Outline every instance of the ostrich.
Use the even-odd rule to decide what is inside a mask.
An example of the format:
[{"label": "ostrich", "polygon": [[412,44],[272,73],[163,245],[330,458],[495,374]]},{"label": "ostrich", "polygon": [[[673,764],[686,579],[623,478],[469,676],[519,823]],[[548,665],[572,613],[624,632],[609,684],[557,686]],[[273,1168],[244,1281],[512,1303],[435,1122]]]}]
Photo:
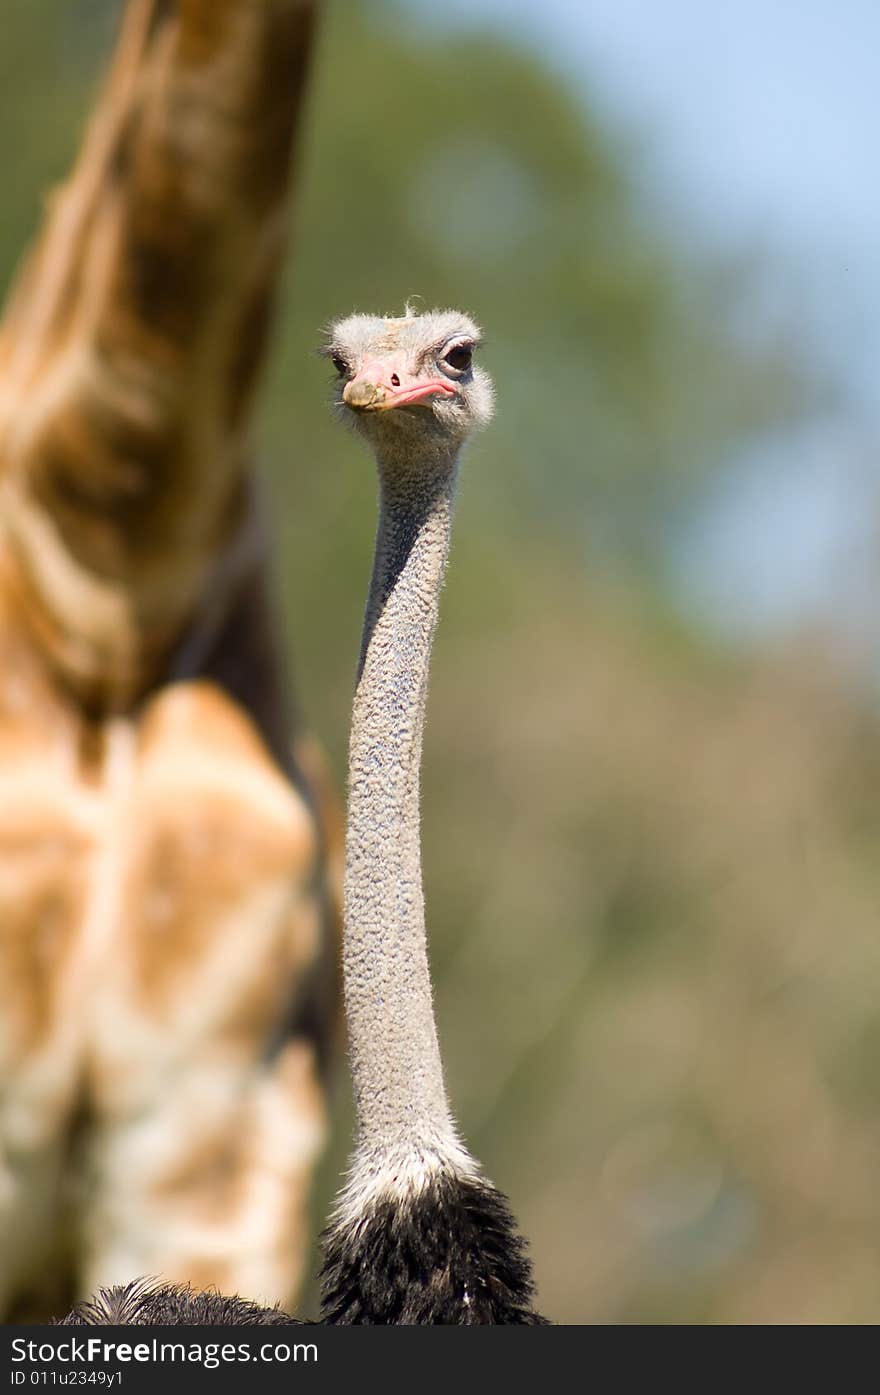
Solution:
[{"label": "ostrich", "polygon": [[[379,523],[358,668],[350,738],[343,953],[345,1000],[358,1134],[350,1170],[323,1238],[322,1319],[326,1324],[536,1324],[544,1321],[533,1308],[532,1271],[505,1197],[488,1181],[457,1135],[447,1100],[432,1008],[420,860],[419,773],[430,653],[447,556],[459,455],[468,436],[492,417],[492,387],[486,372],[472,362],[480,333],[470,318],[452,310],[418,315],[408,311],[399,319],[354,315],[334,325],[325,351],[338,371],[337,404],[376,454],[380,488]],[[288,1320],[277,1311],[215,1294],[141,1283],[101,1293],[65,1318],[70,1323],[273,1323]]]}]

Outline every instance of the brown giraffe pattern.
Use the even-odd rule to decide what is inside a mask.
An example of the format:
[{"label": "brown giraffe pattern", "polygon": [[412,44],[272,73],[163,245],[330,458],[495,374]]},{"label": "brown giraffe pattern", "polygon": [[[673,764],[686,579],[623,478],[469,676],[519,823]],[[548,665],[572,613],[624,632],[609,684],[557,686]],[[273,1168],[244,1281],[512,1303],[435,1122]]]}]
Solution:
[{"label": "brown giraffe pattern", "polygon": [[42,233],[15,280],[0,335],[0,1314],[44,1315],[73,1292],[148,1274],[292,1304],[306,1251],[305,1212],[313,1167],[323,1140],[322,1036],[333,1029],[333,932],[339,828],[332,790],[312,749],[289,717],[264,590],[262,545],[247,468],[247,419],[286,234],[289,155],[301,110],[314,18],[309,0],[130,0],[112,65],[70,181],[51,199]]}]

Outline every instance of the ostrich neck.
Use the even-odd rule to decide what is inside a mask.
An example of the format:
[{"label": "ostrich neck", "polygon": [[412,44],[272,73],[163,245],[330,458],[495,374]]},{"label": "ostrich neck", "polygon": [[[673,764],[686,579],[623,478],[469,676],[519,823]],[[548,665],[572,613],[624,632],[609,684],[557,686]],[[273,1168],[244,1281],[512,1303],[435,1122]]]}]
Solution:
[{"label": "ostrich neck", "polygon": [[419,776],[430,653],[448,550],[457,461],[447,456],[430,462],[379,462],[380,506],[375,555],[354,704],[349,755],[349,801],[345,893],[344,972],[347,1019],[360,1148],[385,1151],[402,1142],[440,1143],[452,1133],[435,1026],[426,943],[419,832]]}]

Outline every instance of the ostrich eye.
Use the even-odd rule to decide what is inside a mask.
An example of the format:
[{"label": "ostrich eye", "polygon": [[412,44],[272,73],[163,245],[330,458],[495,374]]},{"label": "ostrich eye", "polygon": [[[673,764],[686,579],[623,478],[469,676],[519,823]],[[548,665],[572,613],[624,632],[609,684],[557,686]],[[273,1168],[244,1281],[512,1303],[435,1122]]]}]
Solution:
[{"label": "ostrich eye", "polygon": [[465,372],[471,367],[473,350],[472,344],[460,344],[453,347],[444,357],[444,363],[457,372]]},{"label": "ostrich eye", "polygon": [[347,362],[340,356],[333,355],[331,358],[333,365],[340,377],[346,376],[349,370]]}]

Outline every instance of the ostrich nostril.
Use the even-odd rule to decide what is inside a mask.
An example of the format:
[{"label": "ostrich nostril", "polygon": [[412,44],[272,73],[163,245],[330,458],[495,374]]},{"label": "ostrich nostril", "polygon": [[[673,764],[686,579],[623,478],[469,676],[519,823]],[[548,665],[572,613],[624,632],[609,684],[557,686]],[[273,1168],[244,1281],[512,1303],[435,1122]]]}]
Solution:
[{"label": "ostrich nostril", "polygon": [[400,381],[399,376],[395,373],[393,373],[390,380],[393,387],[400,387]]}]

